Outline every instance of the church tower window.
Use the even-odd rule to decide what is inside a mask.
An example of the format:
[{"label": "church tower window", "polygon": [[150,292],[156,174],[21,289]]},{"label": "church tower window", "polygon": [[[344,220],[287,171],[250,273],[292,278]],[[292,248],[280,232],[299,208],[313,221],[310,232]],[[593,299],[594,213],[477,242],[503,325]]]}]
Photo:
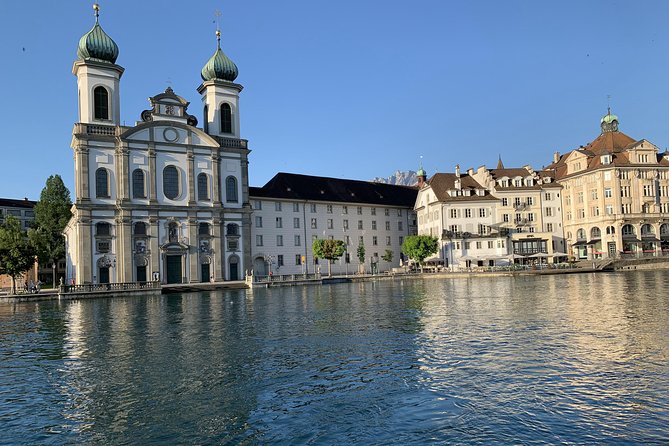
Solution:
[{"label": "church tower window", "polygon": [[208,113],[208,106],[206,105],[204,106],[203,117],[204,129],[205,133],[208,133],[209,131],[208,118],[209,120]]},{"label": "church tower window", "polygon": [[227,103],[223,103],[221,106],[221,133],[232,133],[232,113],[230,105]]},{"label": "church tower window", "polygon": [[169,165],[164,168],[163,173],[163,188],[165,197],[169,199],[176,199],[179,195],[179,176],[177,168],[175,166]]},{"label": "church tower window", "polygon": [[233,176],[229,176],[226,180],[226,201],[231,202],[238,202],[237,183],[237,179]]},{"label": "church tower window", "polygon": [[94,89],[94,119],[109,120],[109,95],[107,90],[103,86],[99,86]]},{"label": "church tower window", "polygon": [[200,173],[197,178],[197,182],[198,198],[200,200],[209,200],[208,187],[208,183],[207,174],[203,173]]},{"label": "church tower window", "polygon": [[144,173],[142,169],[135,169],[132,174],[133,196],[135,198],[146,198],[144,177]]},{"label": "church tower window", "polygon": [[108,173],[106,169],[102,168],[98,168],[95,174],[96,196],[98,198],[109,198],[109,188]]}]

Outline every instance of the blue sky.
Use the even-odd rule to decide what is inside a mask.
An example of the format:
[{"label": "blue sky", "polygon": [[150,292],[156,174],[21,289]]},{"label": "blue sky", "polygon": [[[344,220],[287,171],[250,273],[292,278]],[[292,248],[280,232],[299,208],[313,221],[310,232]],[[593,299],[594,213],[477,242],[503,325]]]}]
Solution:
[{"label": "blue sky", "polygon": [[[147,98],[164,90],[170,82],[174,91],[191,102],[190,112],[201,118],[199,94],[200,70],[215,49],[214,10],[222,10],[223,51],[240,67],[237,81],[245,86],[241,99],[241,136],[250,140],[250,185],[261,186],[278,171],[361,179],[389,175],[396,170],[417,169],[421,155],[427,172],[452,171],[457,162],[464,168],[496,164],[499,153],[507,166],[530,164],[537,169],[551,161],[553,151],[568,151],[597,137],[600,117],[606,112],[608,94],[622,131],[637,139],[645,138],[665,149],[669,144],[668,107],[669,1],[545,1],[347,0],[330,1],[298,0],[192,1],[188,2],[101,0],[101,26],[121,47],[117,63],[126,68],[121,83],[121,115],[126,124],[134,123],[148,104]],[[76,80],[71,71],[79,38],[93,26],[92,1],[1,1],[0,5],[0,87],[4,101],[0,111],[1,150],[0,197],[37,199],[47,177],[58,172],[73,191],[72,127],[76,119]]]}]

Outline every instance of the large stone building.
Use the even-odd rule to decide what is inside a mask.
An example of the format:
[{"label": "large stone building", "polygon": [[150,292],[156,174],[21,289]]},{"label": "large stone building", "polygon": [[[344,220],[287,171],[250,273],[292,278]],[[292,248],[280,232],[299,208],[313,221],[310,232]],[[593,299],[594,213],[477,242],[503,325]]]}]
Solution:
[{"label": "large stone building", "polygon": [[453,173],[436,173],[428,181],[423,170],[419,169],[419,183],[421,187],[417,197],[415,208],[417,213],[419,234],[431,235],[440,238],[441,250],[434,260],[446,265],[465,266],[484,266],[508,263],[510,254],[525,258],[544,255],[550,261],[559,256],[565,245],[561,223],[560,185],[556,183],[550,173],[545,171],[535,171],[529,167],[506,169],[500,161],[497,169],[489,169],[484,166],[461,173],[458,165]]},{"label": "large stone building", "polygon": [[609,112],[600,121],[601,131],[599,136],[586,145],[562,155],[556,152],[553,163],[546,168],[554,171],[558,182],[563,186],[562,200],[565,234],[572,255],[579,259],[612,258],[622,256],[655,256],[669,252],[669,153],[660,149],[645,139],[637,140],[619,131],[618,118]]},{"label": "large stone building", "polygon": [[[362,181],[283,173],[279,173],[262,187],[250,187],[250,196],[253,209],[252,252],[254,275],[314,273],[321,268],[323,272],[327,271],[327,261],[315,259],[312,250],[313,239],[336,239],[345,241],[347,250],[340,260],[332,265],[332,274],[343,274],[361,271],[384,271],[399,265],[402,258],[401,247],[405,236],[416,234],[416,220],[413,208],[417,192],[417,188]],[[360,264],[357,255],[358,246],[365,246],[365,262]],[[392,252],[392,261],[388,262],[382,259],[387,249]]]},{"label": "large stone building", "polygon": [[171,88],[150,98],[150,108],[138,114],[140,120],[133,126],[120,125],[121,79],[125,69],[116,64],[119,51],[117,45],[99,26],[97,7],[95,25],[80,39],[73,68],[77,81],[79,120],[74,126],[72,142],[75,162],[75,199],[72,218],[66,229],[68,279],[80,283],[129,282],[157,279],[169,283],[232,280],[239,280],[250,263],[250,208],[248,198],[248,149],[246,140],[240,138],[239,94],[243,87],[235,82],[238,67],[220,49],[220,33],[216,32],[218,44],[214,54],[201,71],[202,83],[197,89],[202,98],[203,128],[197,127],[198,120],[188,112],[189,102],[174,93]]}]

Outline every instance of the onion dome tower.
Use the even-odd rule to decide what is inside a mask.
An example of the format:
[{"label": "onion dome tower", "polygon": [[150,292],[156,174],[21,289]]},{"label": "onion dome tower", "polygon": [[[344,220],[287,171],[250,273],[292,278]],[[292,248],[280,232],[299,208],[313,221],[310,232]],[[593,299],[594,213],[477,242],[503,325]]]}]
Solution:
[{"label": "onion dome tower", "polygon": [[225,55],[220,46],[220,38],[221,34],[219,30],[216,31],[217,41],[217,48],[214,54],[205,65],[201,71],[201,76],[204,82],[217,80],[222,81],[234,82],[238,75],[238,71],[237,67],[233,61]]},{"label": "onion dome tower", "polygon": [[603,133],[610,132],[618,132],[618,126],[619,122],[617,116],[612,114],[610,108],[608,108],[608,112],[605,116],[601,118],[600,122],[600,126]]},{"label": "onion dome tower", "polygon": [[220,42],[222,33],[217,28],[216,32],[217,46],[214,53],[201,70],[201,75],[203,82],[198,88],[198,92],[202,95],[203,107],[203,117],[204,129],[209,135],[231,138],[239,138],[240,133],[239,114],[239,94],[244,87],[234,82],[238,75],[238,69],[234,62],[222,51]]},{"label": "onion dome tower", "polygon": [[73,67],[73,74],[77,76],[79,96],[79,123],[94,123],[108,125],[119,125],[120,117],[119,85],[124,69],[116,64],[120,49],[110,36],[104,32],[99,22],[99,6],[96,2],[93,7],[95,14],[95,22],[93,28],[81,37],[77,49],[77,58]]},{"label": "onion dome tower", "polygon": [[421,161],[420,166],[417,172],[416,171],[417,181],[417,186],[418,188],[422,188],[426,184],[427,178],[427,174],[423,167],[422,162],[422,155],[421,157]]}]

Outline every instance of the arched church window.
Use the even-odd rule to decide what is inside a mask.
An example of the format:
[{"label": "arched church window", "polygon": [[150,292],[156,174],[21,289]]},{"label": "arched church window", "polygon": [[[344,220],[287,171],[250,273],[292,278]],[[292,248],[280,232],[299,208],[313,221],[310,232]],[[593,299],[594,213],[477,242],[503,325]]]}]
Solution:
[{"label": "arched church window", "polygon": [[134,235],[137,236],[145,236],[146,234],[146,224],[143,222],[136,222],[134,226]]},{"label": "arched church window", "polygon": [[200,222],[198,228],[198,235],[210,235],[210,226],[209,224],[205,222]]},{"label": "arched church window", "polygon": [[133,196],[135,198],[146,198],[145,188],[144,173],[142,169],[135,169],[132,174]]},{"label": "arched church window", "polygon": [[99,86],[94,89],[94,119],[109,120],[109,95],[107,89],[101,86]]},{"label": "arched church window", "polygon": [[237,181],[234,176],[228,176],[226,179],[226,201],[231,202],[238,202]]},{"label": "arched church window", "polygon": [[108,223],[104,222],[100,222],[96,224],[96,236],[110,236],[111,234],[111,225]]},{"label": "arched church window", "polygon": [[207,174],[203,173],[199,173],[197,179],[198,200],[209,200],[208,187],[208,183]]},{"label": "arched church window", "polygon": [[97,168],[95,175],[96,198],[109,198],[109,182],[108,173],[105,168]]},{"label": "arched church window", "polygon": [[230,223],[226,225],[227,231],[227,235],[231,236],[235,236],[239,235],[238,229],[238,225],[233,223]]},{"label": "arched church window", "polygon": [[208,114],[208,106],[206,105],[204,106],[203,115],[204,130],[206,134],[207,133],[209,132],[208,119],[209,119]]},{"label": "arched church window", "polygon": [[227,103],[223,103],[221,106],[221,113],[220,117],[221,123],[221,133],[232,133],[232,111],[230,105]]},{"label": "arched church window", "polygon": [[169,165],[164,168],[163,173],[163,189],[165,197],[169,199],[176,199],[179,195],[179,174],[177,169],[174,165]]}]

